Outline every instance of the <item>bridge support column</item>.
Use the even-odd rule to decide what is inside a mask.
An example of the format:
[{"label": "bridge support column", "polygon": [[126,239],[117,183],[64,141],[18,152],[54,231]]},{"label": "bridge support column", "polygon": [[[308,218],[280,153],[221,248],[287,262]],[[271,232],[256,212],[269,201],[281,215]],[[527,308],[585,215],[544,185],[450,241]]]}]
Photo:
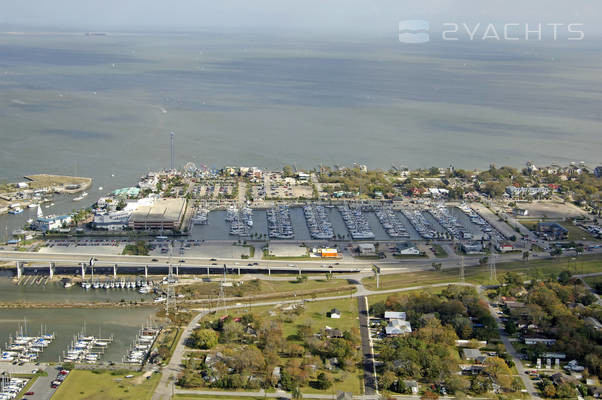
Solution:
[{"label": "bridge support column", "polygon": [[298,274],[301,275],[302,275],[302,271],[300,266],[298,269]]},{"label": "bridge support column", "polygon": [[114,264],[113,269],[113,276],[115,280],[117,277],[117,269],[118,265],[116,264]]},{"label": "bridge support column", "polygon": [[144,270],[145,279],[148,279],[148,265],[145,265]]},{"label": "bridge support column", "polygon": [[268,266],[268,275],[271,276],[271,270]]},{"label": "bridge support column", "polygon": [[85,280],[85,263],[81,263],[81,277],[82,281]]},{"label": "bridge support column", "polygon": [[19,280],[22,276],[23,272],[23,267],[20,261],[16,261],[16,265],[17,277]]},{"label": "bridge support column", "polygon": [[240,276],[240,267],[238,267],[238,276]]},{"label": "bridge support column", "polygon": [[207,274],[207,277],[209,277],[210,273],[210,269],[211,268],[207,267],[207,272],[206,270]]},{"label": "bridge support column", "polygon": [[55,264],[54,262],[50,262],[49,265],[49,276],[51,280],[54,276]]}]

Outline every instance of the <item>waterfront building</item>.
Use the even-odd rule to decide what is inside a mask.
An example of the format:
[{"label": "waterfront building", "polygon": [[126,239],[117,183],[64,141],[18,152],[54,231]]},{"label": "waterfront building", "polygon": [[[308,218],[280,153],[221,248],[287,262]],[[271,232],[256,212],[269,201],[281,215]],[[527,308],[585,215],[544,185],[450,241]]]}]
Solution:
[{"label": "waterfront building", "polygon": [[70,224],[73,218],[69,215],[64,215],[62,216],[53,216],[39,217],[36,222],[37,229],[43,232],[52,231],[60,229],[64,226]]},{"label": "waterfront building", "polygon": [[184,218],[186,207],[186,200],[181,198],[176,199],[143,199],[148,201],[144,205],[139,205],[132,214],[129,221],[129,226],[134,229],[139,230],[148,230],[152,229],[161,230],[179,230]]}]

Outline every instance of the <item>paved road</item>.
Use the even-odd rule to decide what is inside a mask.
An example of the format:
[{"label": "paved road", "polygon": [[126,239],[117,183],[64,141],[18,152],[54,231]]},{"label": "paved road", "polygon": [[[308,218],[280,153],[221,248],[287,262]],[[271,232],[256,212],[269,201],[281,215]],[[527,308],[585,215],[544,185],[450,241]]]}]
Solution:
[{"label": "paved road", "polygon": [[198,321],[204,317],[209,311],[205,310],[196,315],[186,327],[181,335],[168,365],[162,369],[162,375],[160,381],[152,398],[152,400],[167,400],[171,399],[172,385],[175,381],[182,370],[182,363],[184,354],[186,350],[185,344],[193,331],[198,326]]},{"label": "paved road", "polygon": [[32,387],[28,390],[34,392],[34,395],[25,396],[29,400],[49,400],[54,394],[56,390],[51,388],[51,382],[56,379],[59,370],[54,367],[48,367],[43,370],[47,372],[48,376],[39,376],[32,386]]},{"label": "paved road", "polygon": [[364,393],[367,395],[374,395],[378,394],[374,360],[374,355],[372,343],[370,335],[369,316],[369,310],[367,298],[363,296],[357,298],[359,314],[360,330],[362,345],[361,344],[363,358],[364,380]]},{"label": "paved road", "polygon": [[535,399],[541,399],[535,386],[529,376],[528,376],[517,351],[516,351],[504,330],[504,326],[499,316],[489,302],[488,303],[490,312],[495,319],[497,323],[499,330],[500,338],[505,346],[508,353],[512,356],[518,372],[521,379],[526,389],[531,397]]}]

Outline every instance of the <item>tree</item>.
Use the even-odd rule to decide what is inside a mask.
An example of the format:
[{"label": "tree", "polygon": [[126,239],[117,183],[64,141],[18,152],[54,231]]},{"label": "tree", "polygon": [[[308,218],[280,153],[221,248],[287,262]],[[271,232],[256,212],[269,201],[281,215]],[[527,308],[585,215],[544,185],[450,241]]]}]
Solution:
[{"label": "tree", "polygon": [[191,340],[193,347],[201,349],[210,349],[218,344],[218,333],[212,329],[200,329],[193,332],[191,336]]},{"label": "tree", "polygon": [[333,383],[332,377],[328,373],[324,372],[322,372],[317,376],[316,387],[319,389],[323,390],[327,389],[331,387]]},{"label": "tree", "polygon": [[576,397],[577,394],[575,390],[571,384],[567,382],[560,384],[556,389],[556,393],[557,397],[562,398],[572,398]]},{"label": "tree", "polygon": [[397,379],[397,377],[395,373],[389,370],[388,370],[381,374],[380,373],[379,380],[379,387],[383,389],[388,390],[396,383]]},{"label": "tree", "polygon": [[559,274],[558,279],[558,281],[564,285],[568,283],[571,278],[571,274],[570,271],[566,270],[564,270]]},{"label": "tree", "polygon": [[542,390],[543,393],[545,397],[550,398],[552,398],[556,396],[556,389],[553,383],[549,382],[550,383],[545,384]]},{"label": "tree", "polygon": [[283,177],[292,177],[293,175],[293,168],[289,165],[285,165],[282,171]]},{"label": "tree", "polygon": [[500,386],[507,390],[511,389],[512,385],[512,373],[510,369],[504,360],[498,357],[489,357],[485,362],[485,367],[484,371],[494,379],[495,379]]}]

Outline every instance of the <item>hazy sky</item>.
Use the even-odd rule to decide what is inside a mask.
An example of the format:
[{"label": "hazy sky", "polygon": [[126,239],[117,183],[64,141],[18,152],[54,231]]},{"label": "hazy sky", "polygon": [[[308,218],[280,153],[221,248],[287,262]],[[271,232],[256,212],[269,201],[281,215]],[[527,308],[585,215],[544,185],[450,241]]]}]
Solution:
[{"label": "hazy sky", "polygon": [[195,30],[252,28],[333,33],[385,33],[396,30],[398,21],[405,19],[427,19],[434,23],[445,21],[494,23],[517,22],[540,22],[585,23],[587,32],[599,32],[602,19],[602,2],[593,0],[350,0],[164,0],[7,0],[2,2],[2,11],[0,15],[0,29],[7,30],[13,28],[96,30],[100,29],[113,30]]}]

